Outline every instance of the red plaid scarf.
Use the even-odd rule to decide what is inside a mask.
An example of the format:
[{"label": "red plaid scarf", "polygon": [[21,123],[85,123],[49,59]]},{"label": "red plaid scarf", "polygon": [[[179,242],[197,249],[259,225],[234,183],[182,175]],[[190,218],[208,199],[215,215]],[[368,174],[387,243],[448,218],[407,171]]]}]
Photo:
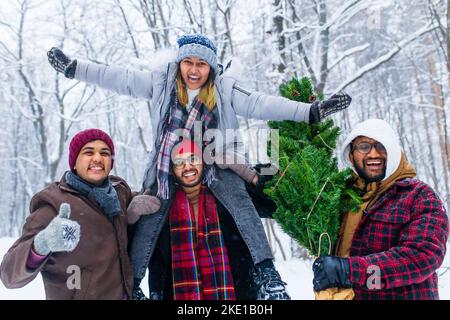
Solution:
[{"label": "red plaid scarf", "polygon": [[198,217],[198,232],[195,227],[194,210],[188,201],[185,191],[177,190],[174,203],[171,207],[169,220],[170,224],[172,260],[173,290],[175,300],[235,300],[235,292],[227,252],[221,231],[215,199],[212,195],[206,192],[204,187],[202,187],[199,200]]}]

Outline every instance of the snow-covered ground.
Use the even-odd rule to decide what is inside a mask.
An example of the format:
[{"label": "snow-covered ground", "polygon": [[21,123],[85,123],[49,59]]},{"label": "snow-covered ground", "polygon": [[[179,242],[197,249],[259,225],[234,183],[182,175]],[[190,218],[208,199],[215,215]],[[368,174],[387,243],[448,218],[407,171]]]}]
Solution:
[{"label": "snow-covered ground", "polygon": [[[281,275],[284,281],[288,283],[288,290],[291,295],[292,299],[299,300],[309,300],[314,299],[312,287],[312,279],[311,262],[292,258],[286,261],[283,261],[277,257],[276,264],[277,268]],[[34,300],[45,299],[44,291],[41,277],[39,275],[36,279],[23,288],[17,289],[6,289],[0,282],[0,300],[9,300],[13,299],[26,300]],[[450,270],[439,277],[439,286],[441,299],[450,300]],[[11,238],[0,238],[0,257],[2,257],[15,240]],[[448,252],[442,267],[438,272],[439,275],[445,272],[445,267],[450,269],[450,255]],[[144,292],[147,293],[144,285],[143,287]],[[146,283],[145,278],[142,283]]]}]

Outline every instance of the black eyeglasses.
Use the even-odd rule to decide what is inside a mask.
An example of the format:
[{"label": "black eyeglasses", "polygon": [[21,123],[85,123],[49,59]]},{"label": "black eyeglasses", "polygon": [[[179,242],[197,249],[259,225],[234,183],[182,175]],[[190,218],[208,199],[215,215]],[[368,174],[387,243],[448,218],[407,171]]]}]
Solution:
[{"label": "black eyeglasses", "polygon": [[196,155],[192,155],[188,157],[184,159],[185,158],[176,158],[173,160],[173,164],[175,168],[179,169],[184,168],[187,163],[188,163],[191,165],[197,165],[201,164],[201,158]]},{"label": "black eyeglasses", "polygon": [[384,145],[379,142],[377,142],[372,144],[368,142],[362,142],[358,144],[354,144],[353,149],[353,151],[356,150],[362,154],[366,154],[370,153],[373,147],[380,153],[385,153],[387,152],[385,147],[384,146]]}]

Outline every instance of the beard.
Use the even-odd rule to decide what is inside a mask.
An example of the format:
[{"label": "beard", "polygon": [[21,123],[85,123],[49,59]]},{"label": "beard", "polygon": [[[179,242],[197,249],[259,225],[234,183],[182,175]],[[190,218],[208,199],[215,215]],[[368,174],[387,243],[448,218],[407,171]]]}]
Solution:
[{"label": "beard", "polygon": [[381,173],[375,176],[368,176],[364,163],[362,167],[355,161],[354,162],[354,167],[359,176],[367,183],[378,182],[383,180],[386,174],[386,162],[384,162],[384,164],[383,169]]},{"label": "beard", "polygon": [[202,183],[204,174],[204,172],[203,170],[197,174],[199,175],[198,179],[190,183],[187,183],[183,182],[183,180],[177,177],[176,178],[178,184],[183,187],[189,188],[194,187]]}]

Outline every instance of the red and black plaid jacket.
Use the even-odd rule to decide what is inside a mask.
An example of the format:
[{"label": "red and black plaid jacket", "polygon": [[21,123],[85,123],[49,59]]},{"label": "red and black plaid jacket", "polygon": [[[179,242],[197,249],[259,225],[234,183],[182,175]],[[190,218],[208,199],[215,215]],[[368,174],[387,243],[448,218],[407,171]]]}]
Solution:
[{"label": "red and black plaid jacket", "polygon": [[350,265],[350,277],[355,293],[355,299],[385,300],[404,299],[439,299],[438,290],[438,280],[436,271],[441,265],[445,256],[449,227],[449,221],[442,202],[430,187],[423,182],[416,179],[405,179],[399,181],[381,196],[363,215],[354,236],[349,259]]}]

